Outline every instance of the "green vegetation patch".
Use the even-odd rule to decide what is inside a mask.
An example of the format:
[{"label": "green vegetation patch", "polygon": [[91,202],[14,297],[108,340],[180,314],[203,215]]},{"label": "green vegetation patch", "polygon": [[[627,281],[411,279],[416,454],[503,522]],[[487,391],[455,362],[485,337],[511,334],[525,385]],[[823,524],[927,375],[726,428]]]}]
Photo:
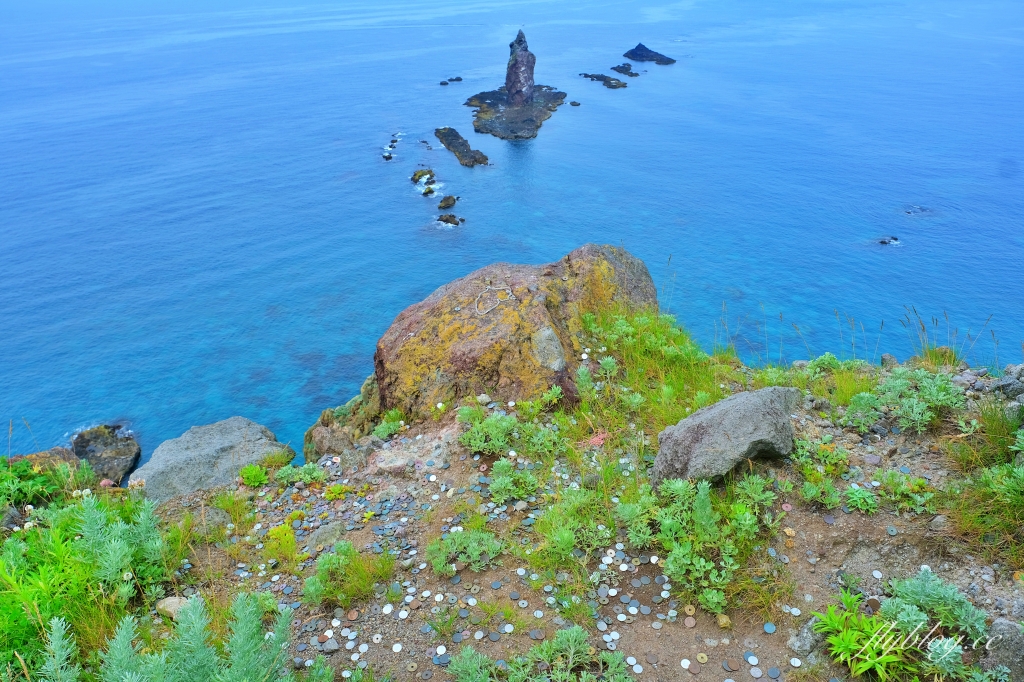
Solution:
[{"label": "green vegetation patch", "polygon": [[394,572],[394,557],[387,553],[379,555],[360,554],[349,541],[342,541],[334,545],[333,551],[324,553],[317,559],[315,575],[306,579],[304,583],[304,598],[308,603],[317,604],[328,602],[346,608],[356,601],[367,598],[374,594],[375,585],[387,581]]},{"label": "green vegetation patch", "polygon": [[726,591],[733,582],[737,572],[753,552],[756,543],[765,541],[777,525],[777,520],[769,510],[777,495],[771,490],[771,481],[761,476],[749,475],[737,482],[726,495],[713,492],[709,481],[669,480],[662,483],[659,494],[653,493],[648,485],[641,486],[637,497],[616,507],[616,516],[625,525],[630,542],[639,549],[659,544],[668,552],[663,570],[674,585],[695,596],[703,608],[712,613],[722,613],[727,605]]},{"label": "green vegetation patch", "polygon": [[426,558],[436,573],[445,576],[455,575],[454,562],[465,563],[471,570],[479,571],[494,563],[502,550],[502,544],[492,533],[482,530],[465,530],[448,533],[445,537],[433,540],[426,549]]}]

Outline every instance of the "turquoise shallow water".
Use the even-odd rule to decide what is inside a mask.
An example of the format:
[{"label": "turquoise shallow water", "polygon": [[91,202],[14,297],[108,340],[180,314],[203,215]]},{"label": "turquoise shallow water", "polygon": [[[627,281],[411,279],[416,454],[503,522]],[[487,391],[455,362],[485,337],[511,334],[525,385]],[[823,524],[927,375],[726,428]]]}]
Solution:
[{"label": "turquoise shallow water", "polygon": [[[749,358],[792,359],[826,351],[871,357],[875,347],[906,356],[912,342],[898,320],[912,304],[928,319],[946,312],[963,339],[993,317],[972,352],[977,362],[1020,361],[1024,336],[1024,7],[1018,2],[660,2],[353,2],[319,5],[44,2],[0,7],[0,419],[13,421],[13,451],[56,445],[77,427],[118,419],[132,424],[147,456],[158,443],[196,425],[242,413],[296,445],[321,408],[346,400],[371,370],[374,343],[397,312],[443,283],[493,261],[546,262],[587,241],[620,243],[647,261],[667,307],[708,346],[729,336]],[[501,84],[508,43],[521,26],[538,58],[537,82],[558,86],[583,106],[558,110],[533,141],[512,144],[473,133],[465,97]],[[647,72],[616,92],[578,77],[579,72],[608,72],[638,40],[679,60],[674,66],[636,65]],[[438,229],[436,203],[418,196],[408,178],[419,163],[433,166],[467,222],[456,230]],[[491,167],[464,169],[434,141],[432,130],[452,124],[492,159]],[[395,161],[383,162],[380,149],[401,130]],[[857,348],[852,350],[846,316],[857,320]],[[876,244],[890,234],[901,238],[897,249]],[[465,81],[442,88],[438,81],[457,74]]]}]

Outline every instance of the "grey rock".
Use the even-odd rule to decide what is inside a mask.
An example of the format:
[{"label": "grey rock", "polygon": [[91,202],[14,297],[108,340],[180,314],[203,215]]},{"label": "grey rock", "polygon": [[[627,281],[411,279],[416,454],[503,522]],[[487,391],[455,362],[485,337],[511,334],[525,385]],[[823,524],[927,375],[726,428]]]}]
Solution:
[{"label": "grey rock", "polygon": [[177,620],[177,616],[181,609],[188,603],[188,599],[178,596],[172,596],[159,600],[156,604],[156,610],[159,614],[164,616],[173,620]]},{"label": "grey rock", "polygon": [[929,528],[933,531],[939,532],[944,530],[948,524],[948,520],[946,516],[941,514],[934,517],[929,524]]},{"label": "grey rock", "polygon": [[520,29],[514,41],[510,43],[510,56],[507,67],[505,85],[509,106],[518,107],[532,102],[534,90],[534,72],[536,57],[529,50],[524,33]]},{"label": "grey rock", "polygon": [[110,479],[117,485],[136,465],[141,454],[141,448],[132,435],[120,435],[122,425],[101,425],[81,432],[75,435],[72,442],[72,450],[76,456],[89,462],[90,466],[100,479]]},{"label": "grey rock", "polygon": [[486,405],[493,401],[492,400],[489,395],[485,393],[482,393],[475,397],[477,401],[480,405]]},{"label": "grey rock", "polygon": [[805,369],[809,365],[809,361],[805,360],[796,360],[792,362],[792,367],[795,369]]},{"label": "grey rock", "polygon": [[305,543],[314,548],[319,547],[329,548],[341,540],[346,532],[344,521],[335,521],[322,526],[311,533]]},{"label": "grey rock", "polygon": [[318,455],[339,455],[354,448],[354,444],[350,432],[340,424],[335,423],[329,426],[319,425],[311,428],[310,439],[314,446]]},{"label": "grey rock", "polygon": [[1024,628],[1018,623],[1007,619],[999,618],[994,621],[989,631],[990,641],[987,646],[988,652],[981,662],[981,667],[985,670],[991,670],[999,666],[1004,666],[1010,670],[1009,680],[1024,680]]},{"label": "grey rock", "polygon": [[791,453],[793,446],[794,430],[789,418],[803,395],[797,388],[770,387],[754,391],[735,394],[713,405],[701,409],[673,426],[669,426],[659,434],[659,452],[655,459],[651,480],[655,487],[667,478],[714,478],[723,476],[744,460],[762,457],[781,457]]},{"label": "grey rock", "polygon": [[1005,415],[1008,420],[1014,420],[1020,416],[1021,416],[1022,407],[1024,407],[1020,401],[1011,401],[1005,404],[1004,409]]},{"label": "grey rock", "polygon": [[566,361],[561,342],[555,331],[549,326],[545,326],[533,333],[531,338],[534,355],[540,365],[554,371],[559,372],[565,369]]},{"label": "grey rock", "polygon": [[332,653],[338,651],[340,647],[336,639],[330,637],[323,645],[323,651],[326,653]]},{"label": "grey rock", "polygon": [[130,481],[145,481],[146,496],[158,503],[197,490],[232,484],[242,467],[258,461],[268,453],[288,448],[276,440],[275,435],[265,427],[245,418],[236,416],[210,425],[193,427],[180,437],[166,441],[157,447],[149,461],[130,475]]},{"label": "grey rock", "polygon": [[899,362],[897,358],[890,354],[886,353],[881,356],[881,364],[884,369],[890,369],[899,365]]},{"label": "grey rock", "polygon": [[796,632],[787,640],[787,647],[794,652],[805,656],[820,648],[825,641],[825,637],[824,633],[814,632],[814,625],[820,621],[817,617],[812,617]]},{"label": "grey rock", "polygon": [[231,523],[231,516],[225,511],[219,508],[211,506],[205,506],[199,511],[195,512],[194,519],[197,531],[207,535]]},{"label": "grey rock", "polygon": [[7,507],[0,516],[0,530],[11,530],[15,527],[19,527],[23,524],[24,520],[18,511],[13,507]]},{"label": "grey rock", "polygon": [[1007,365],[1001,378],[997,379],[990,387],[991,390],[1001,393],[1007,398],[1012,399],[1024,394],[1024,364],[1019,365]]}]

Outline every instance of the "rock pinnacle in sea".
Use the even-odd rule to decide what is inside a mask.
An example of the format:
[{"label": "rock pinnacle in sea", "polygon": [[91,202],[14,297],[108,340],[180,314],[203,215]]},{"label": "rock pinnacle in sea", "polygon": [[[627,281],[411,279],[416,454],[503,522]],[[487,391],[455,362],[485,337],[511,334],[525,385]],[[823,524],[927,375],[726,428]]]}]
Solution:
[{"label": "rock pinnacle in sea", "polygon": [[510,45],[510,56],[507,68],[505,85],[509,105],[515,107],[526,105],[533,101],[534,81],[534,70],[536,59],[535,55],[529,51],[524,33],[520,30],[516,38]]}]

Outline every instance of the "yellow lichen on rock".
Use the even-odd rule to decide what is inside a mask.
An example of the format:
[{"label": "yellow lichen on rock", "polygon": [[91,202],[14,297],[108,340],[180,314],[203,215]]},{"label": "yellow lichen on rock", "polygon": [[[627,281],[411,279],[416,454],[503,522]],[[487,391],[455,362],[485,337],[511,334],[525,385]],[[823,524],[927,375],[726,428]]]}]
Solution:
[{"label": "yellow lichen on rock", "polygon": [[379,341],[374,359],[381,409],[399,408],[409,417],[424,418],[436,403],[452,404],[462,398],[484,392],[504,400],[515,400],[535,396],[556,384],[572,399],[576,392],[572,378],[579,355],[583,313],[615,304],[649,308],[656,306],[656,292],[645,265],[621,248],[586,244],[555,263],[538,266],[499,263],[488,266],[438,289],[428,298],[402,312]]}]

